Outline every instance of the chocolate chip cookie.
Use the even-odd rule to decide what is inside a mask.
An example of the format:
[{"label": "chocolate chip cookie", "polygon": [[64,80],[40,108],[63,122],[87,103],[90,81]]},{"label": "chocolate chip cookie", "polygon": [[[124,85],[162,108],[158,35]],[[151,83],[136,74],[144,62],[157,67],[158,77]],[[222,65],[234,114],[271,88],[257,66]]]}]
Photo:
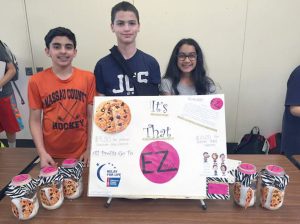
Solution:
[{"label": "chocolate chip cookie", "polygon": [[94,120],[97,126],[105,132],[110,133],[117,133],[122,131],[126,129],[129,124],[131,120],[131,115],[129,106],[124,102],[122,100],[114,99],[112,100],[106,101],[101,103],[97,108],[95,114]]},{"label": "chocolate chip cookie", "polygon": [[24,199],[21,199],[20,203],[22,208],[23,217],[26,219],[30,217],[29,216],[32,214],[34,207],[34,205],[32,201]]},{"label": "chocolate chip cookie", "polygon": [[69,197],[76,193],[78,185],[78,183],[77,183],[73,180],[69,179],[65,179],[63,182],[63,187],[64,195],[67,197]]},{"label": "chocolate chip cookie", "polygon": [[[40,189],[40,198],[42,203],[48,206],[52,206],[56,204],[59,200],[61,196],[59,190],[56,185],[54,185],[47,189]],[[49,197],[47,197],[46,190],[48,191],[48,193]]]}]

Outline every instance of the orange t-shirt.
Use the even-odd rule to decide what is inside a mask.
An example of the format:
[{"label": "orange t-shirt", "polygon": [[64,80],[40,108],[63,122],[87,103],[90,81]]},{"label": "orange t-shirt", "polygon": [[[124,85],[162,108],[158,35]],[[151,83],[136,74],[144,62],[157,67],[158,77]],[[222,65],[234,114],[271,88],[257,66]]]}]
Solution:
[{"label": "orange t-shirt", "polygon": [[95,76],[90,72],[74,68],[71,77],[66,80],[61,80],[53,73],[51,68],[49,68],[32,76],[29,81],[28,88],[28,93],[29,107],[32,109],[42,109],[43,113],[42,126],[43,124],[43,139],[46,150],[53,158],[79,158],[82,153],[86,150],[87,142],[88,123],[87,120],[87,108],[89,104],[93,105],[93,99],[95,95]]}]

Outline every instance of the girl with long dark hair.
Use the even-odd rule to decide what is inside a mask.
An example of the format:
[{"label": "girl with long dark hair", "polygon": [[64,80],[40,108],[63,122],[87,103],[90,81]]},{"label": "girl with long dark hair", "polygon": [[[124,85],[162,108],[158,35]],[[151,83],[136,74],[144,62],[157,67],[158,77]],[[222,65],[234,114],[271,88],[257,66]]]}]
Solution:
[{"label": "girl with long dark hair", "polygon": [[214,81],[206,75],[202,51],[198,43],[194,39],[188,38],[187,39],[183,39],[178,42],[173,50],[166,72],[161,82],[160,89],[161,95],[201,95],[212,94],[216,92],[216,87]]}]

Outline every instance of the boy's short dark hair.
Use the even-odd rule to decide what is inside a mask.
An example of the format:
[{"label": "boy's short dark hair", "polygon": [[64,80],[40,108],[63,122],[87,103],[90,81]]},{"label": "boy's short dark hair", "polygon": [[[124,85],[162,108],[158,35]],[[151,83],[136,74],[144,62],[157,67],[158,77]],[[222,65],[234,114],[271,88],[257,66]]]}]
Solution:
[{"label": "boy's short dark hair", "polygon": [[52,29],[47,33],[47,34],[44,39],[45,41],[46,47],[49,48],[49,46],[52,40],[57,36],[65,36],[73,42],[74,48],[76,48],[76,38],[74,33],[70,30],[66,28],[62,27],[57,27]]},{"label": "boy's short dark hair", "polygon": [[111,23],[113,24],[115,19],[116,13],[120,11],[129,11],[134,13],[137,19],[139,25],[139,15],[138,11],[135,6],[128,2],[124,1],[123,1],[119,3],[114,6],[111,11]]}]

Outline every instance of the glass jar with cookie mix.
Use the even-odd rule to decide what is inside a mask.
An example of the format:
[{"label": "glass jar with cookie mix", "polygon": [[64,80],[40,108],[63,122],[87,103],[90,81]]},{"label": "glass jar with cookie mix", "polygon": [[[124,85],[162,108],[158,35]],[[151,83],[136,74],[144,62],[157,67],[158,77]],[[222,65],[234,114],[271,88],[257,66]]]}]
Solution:
[{"label": "glass jar with cookie mix", "polygon": [[284,198],[285,193],[285,189],[289,180],[289,176],[287,175],[282,167],[275,165],[267,165],[261,172],[261,206],[265,208],[270,210],[274,210],[278,209],[282,206]]},{"label": "glass jar with cookie mix", "polygon": [[82,174],[83,168],[83,164],[82,162],[75,159],[66,159],[62,162],[62,166],[60,170],[62,175],[63,175],[63,187],[64,197],[70,199],[75,199],[81,196],[81,195],[83,191]]},{"label": "glass jar with cookie mix", "polygon": [[57,167],[47,166],[49,167],[45,167],[40,170],[39,179],[40,190],[39,191],[40,200],[43,207],[47,209],[52,210],[60,207],[64,201],[63,188],[62,181],[63,183],[63,177],[60,173],[58,168]]},{"label": "glass jar with cookie mix", "polygon": [[246,208],[254,205],[256,200],[256,194],[257,184],[258,174],[256,170],[256,167],[252,164],[247,163],[243,163],[239,165],[235,171],[235,181],[233,187],[233,193],[234,201],[239,205],[242,207]]},{"label": "glass jar with cookie mix", "polygon": [[27,220],[32,218],[37,214],[39,207],[39,205],[37,197],[37,191],[38,183],[36,180],[32,179],[30,175],[28,174],[20,174],[22,175],[14,176],[12,180],[7,189],[5,193],[11,198],[11,208],[13,213],[15,217],[21,220]]}]

